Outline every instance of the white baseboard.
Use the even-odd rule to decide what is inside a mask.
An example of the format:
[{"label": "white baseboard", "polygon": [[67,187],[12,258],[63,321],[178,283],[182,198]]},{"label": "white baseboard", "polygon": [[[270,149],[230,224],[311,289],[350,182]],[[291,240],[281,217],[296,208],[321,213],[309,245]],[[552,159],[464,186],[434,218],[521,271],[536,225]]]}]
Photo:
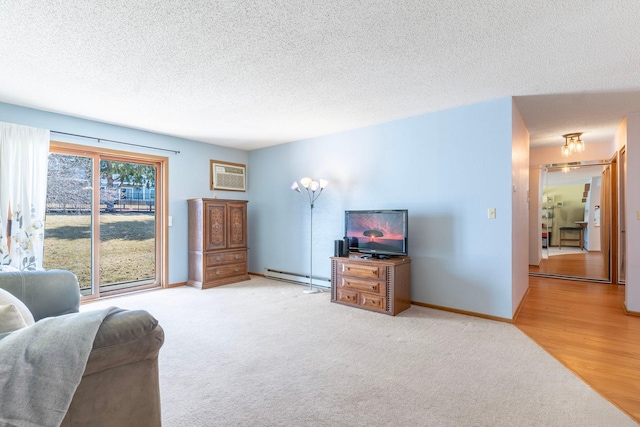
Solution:
[{"label": "white baseboard", "polygon": [[[309,285],[309,275],[281,271],[268,268],[264,268],[264,276],[268,278],[301,284],[304,285]],[[330,279],[314,276],[312,282],[313,286],[321,288],[330,289],[331,285]]]}]

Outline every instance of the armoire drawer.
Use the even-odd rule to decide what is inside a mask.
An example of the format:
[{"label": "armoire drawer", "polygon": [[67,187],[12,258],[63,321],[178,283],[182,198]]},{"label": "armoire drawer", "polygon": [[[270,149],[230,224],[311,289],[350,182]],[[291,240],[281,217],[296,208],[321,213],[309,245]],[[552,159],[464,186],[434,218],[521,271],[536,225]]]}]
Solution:
[{"label": "armoire drawer", "polygon": [[225,278],[230,277],[241,275],[246,275],[247,268],[246,263],[238,263],[236,264],[232,264],[210,267],[206,268],[206,272],[205,281],[212,281]]},{"label": "armoire drawer", "polygon": [[206,267],[213,266],[223,264],[245,262],[247,258],[246,255],[246,251],[233,251],[229,252],[219,252],[206,254]]}]

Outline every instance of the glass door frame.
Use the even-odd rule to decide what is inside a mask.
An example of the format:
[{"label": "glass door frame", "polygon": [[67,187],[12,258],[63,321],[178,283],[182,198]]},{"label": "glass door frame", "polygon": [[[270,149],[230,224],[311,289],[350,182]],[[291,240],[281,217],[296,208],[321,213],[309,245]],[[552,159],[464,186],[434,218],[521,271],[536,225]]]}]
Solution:
[{"label": "glass door frame", "polygon": [[[82,301],[94,300],[101,297],[152,288],[167,287],[168,283],[168,168],[168,161],[167,157],[80,145],[56,141],[50,141],[50,153],[74,155],[92,158],[92,182],[93,192],[91,216],[92,238],[91,252],[92,290],[91,294],[82,296]],[[100,193],[100,160],[132,162],[143,164],[154,165],[156,169],[155,196],[155,234],[156,238],[155,251],[155,282],[147,285],[136,286],[132,289],[128,289],[100,292],[99,268],[100,262],[100,223],[99,219]]]},{"label": "glass door frame", "polygon": [[627,264],[626,249],[627,245],[626,238],[626,226],[627,222],[626,217],[626,208],[627,174],[626,170],[627,166],[626,153],[626,146],[624,146],[619,150],[618,181],[618,219],[619,239],[618,246],[617,275],[619,284],[626,284],[626,270]]},{"label": "glass door frame", "polygon": [[[550,274],[538,272],[529,272],[530,276],[552,277],[559,278],[568,278],[572,280],[592,282],[609,283],[617,283],[617,270],[616,266],[617,260],[617,184],[615,180],[611,180],[606,184],[604,179],[601,185],[607,187],[605,198],[601,200],[601,214],[608,223],[600,225],[606,228],[603,238],[607,240],[602,242],[604,251],[608,253],[604,254],[608,259],[608,279],[598,279],[577,276],[556,274]],[[541,189],[538,203],[542,212],[542,207],[549,203],[544,198],[548,191],[549,181],[548,173],[552,171],[559,171],[565,168],[575,168],[597,166],[604,168],[608,168],[610,174],[614,177],[616,176],[616,155],[611,160],[602,160],[547,164],[540,165],[540,185]],[[547,252],[550,248],[551,238],[547,240]],[[539,226],[542,222],[542,215],[538,215]]]}]

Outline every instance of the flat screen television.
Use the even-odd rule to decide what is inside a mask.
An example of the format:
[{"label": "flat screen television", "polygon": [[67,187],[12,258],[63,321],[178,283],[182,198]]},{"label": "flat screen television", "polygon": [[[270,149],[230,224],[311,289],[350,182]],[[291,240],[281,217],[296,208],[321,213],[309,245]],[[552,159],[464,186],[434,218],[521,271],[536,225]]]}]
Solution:
[{"label": "flat screen television", "polygon": [[408,210],[397,210],[345,210],[345,235],[348,239],[350,252],[357,252],[364,253],[366,258],[386,258],[390,256],[408,256]]}]

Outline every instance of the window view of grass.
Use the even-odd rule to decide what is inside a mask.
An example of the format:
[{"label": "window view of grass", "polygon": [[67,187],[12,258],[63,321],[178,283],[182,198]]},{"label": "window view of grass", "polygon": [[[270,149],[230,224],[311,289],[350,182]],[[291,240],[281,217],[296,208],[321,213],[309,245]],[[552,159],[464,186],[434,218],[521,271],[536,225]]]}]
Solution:
[{"label": "window view of grass", "polygon": [[[101,285],[150,279],[155,278],[155,213],[101,213],[100,274]],[[78,276],[81,288],[91,288],[91,215],[74,213],[48,213],[46,219],[44,254],[44,268],[49,269],[60,268],[70,270]]]},{"label": "window view of grass", "polygon": [[155,279],[155,213],[100,213],[100,287],[110,284],[125,282],[133,282],[148,279]]},{"label": "window view of grass", "polygon": [[77,275],[81,288],[91,287],[91,214],[57,214],[47,213],[45,223],[44,257],[43,264],[44,269],[65,269],[71,271]]}]

